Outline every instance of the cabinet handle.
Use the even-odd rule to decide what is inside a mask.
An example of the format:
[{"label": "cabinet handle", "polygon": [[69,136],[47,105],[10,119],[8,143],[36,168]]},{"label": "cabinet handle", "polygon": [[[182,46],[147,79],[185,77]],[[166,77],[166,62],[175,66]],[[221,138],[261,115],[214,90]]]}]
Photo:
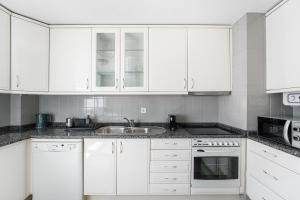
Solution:
[{"label": "cabinet handle", "polygon": [[276,158],[279,157],[275,154],[271,153],[266,150],[263,150],[263,152],[272,156]]},{"label": "cabinet handle", "polygon": [[179,155],[175,154],[165,154],[165,157],[177,157]]},{"label": "cabinet handle", "polygon": [[85,80],[87,81],[86,84],[86,88],[88,91],[89,87],[89,79]]},{"label": "cabinet handle", "polygon": [[16,76],[17,82],[16,83],[16,87],[19,88],[20,84],[19,75]]},{"label": "cabinet handle", "polygon": [[124,153],[123,152],[123,144],[124,143],[120,142],[120,154]]},{"label": "cabinet handle", "polygon": [[116,78],[115,85],[116,90],[118,87],[118,78]]},{"label": "cabinet handle", "polygon": [[263,170],[263,173],[271,177],[276,181],[278,181],[278,178],[272,175],[265,170]]},{"label": "cabinet handle", "polygon": [[116,143],[112,142],[112,154],[116,153],[115,152],[115,144]]},{"label": "cabinet handle", "polygon": [[125,88],[125,78],[123,78],[122,81],[123,83],[122,84],[123,86],[121,87]]},{"label": "cabinet handle", "polygon": [[265,200],[267,199],[263,197],[260,199]]},{"label": "cabinet handle", "polygon": [[191,79],[192,83],[191,89],[195,88],[194,87],[195,82],[193,78]]},{"label": "cabinet handle", "polygon": [[184,88],[185,90],[187,86],[187,82],[185,77],[184,79]]}]

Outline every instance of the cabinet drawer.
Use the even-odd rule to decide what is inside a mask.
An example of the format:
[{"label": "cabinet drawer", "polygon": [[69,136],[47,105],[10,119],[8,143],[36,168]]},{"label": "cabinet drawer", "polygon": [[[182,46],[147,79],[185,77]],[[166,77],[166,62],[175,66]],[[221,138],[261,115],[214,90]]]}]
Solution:
[{"label": "cabinet drawer", "polygon": [[252,176],[248,176],[247,179],[247,194],[250,198],[252,200],[284,200],[278,196],[267,188],[254,178]]},{"label": "cabinet drawer", "polygon": [[191,150],[152,150],[151,153],[151,160],[155,161],[156,160],[162,160],[169,161],[167,160],[180,161],[187,161],[191,160]]},{"label": "cabinet drawer", "polygon": [[150,176],[150,183],[155,184],[155,183],[162,184],[162,183],[169,184],[181,184],[186,183],[186,184],[190,183],[190,175],[186,173],[151,173]]},{"label": "cabinet drawer", "polygon": [[150,170],[152,172],[170,172],[186,173],[190,173],[191,163],[190,161],[151,161]]},{"label": "cabinet drawer", "polygon": [[190,193],[190,185],[188,184],[150,184],[150,194],[157,195],[189,195]]},{"label": "cabinet drawer", "polygon": [[248,176],[251,175],[271,190],[280,196],[285,199],[292,200],[299,200],[298,188],[298,184],[300,183],[300,176],[297,174],[258,155],[250,152],[248,155]]},{"label": "cabinet drawer", "polygon": [[151,149],[191,149],[191,140],[189,139],[152,139],[151,142]]},{"label": "cabinet drawer", "polygon": [[278,164],[295,172],[300,174],[300,159],[294,156],[293,156],[281,151],[270,147],[259,143],[254,141],[248,140],[248,151],[256,153],[261,156],[270,160]]}]

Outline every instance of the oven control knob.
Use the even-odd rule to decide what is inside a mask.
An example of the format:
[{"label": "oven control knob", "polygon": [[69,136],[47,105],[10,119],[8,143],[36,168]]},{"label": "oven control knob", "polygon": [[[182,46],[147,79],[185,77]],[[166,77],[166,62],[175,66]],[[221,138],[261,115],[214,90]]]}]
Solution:
[{"label": "oven control knob", "polygon": [[233,143],[231,142],[229,142],[229,146],[233,146]]},{"label": "oven control knob", "polygon": [[224,146],[228,146],[228,142],[224,142]]},{"label": "oven control knob", "polygon": [[217,142],[213,142],[213,146],[217,146],[219,144]]},{"label": "oven control knob", "polygon": [[300,141],[300,137],[298,136],[294,136],[293,139],[295,141]]},{"label": "oven control knob", "polygon": [[208,146],[212,146],[212,142],[208,142],[207,144]]},{"label": "oven control knob", "polygon": [[218,143],[219,146],[223,146],[223,143],[221,142]]},{"label": "oven control knob", "polygon": [[239,146],[238,142],[234,142],[234,146]]}]

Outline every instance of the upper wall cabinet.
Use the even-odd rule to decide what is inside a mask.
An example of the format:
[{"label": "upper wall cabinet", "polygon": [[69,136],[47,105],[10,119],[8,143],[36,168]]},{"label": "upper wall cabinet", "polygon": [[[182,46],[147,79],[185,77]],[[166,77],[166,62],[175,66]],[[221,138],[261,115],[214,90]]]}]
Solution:
[{"label": "upper wall cabinet", "polygon": [[121,68],[122,86],[121,91],[148,91],[148,28],[125,28],[121,30]]},{"label": "upper wall cabinet", "polygon": [[147,91],[148,87],[148,28],[126,28],[122,29],[116,28],[95,28],[92,32],[92,67],[93,91],[107,91],[111,92],[116,91]]},{"label": "upper wall cabinet", "polygon": [[48,91],[48,74],[49,52],[49,28],[43,26],[39,24],[24,20],[17,17],[12,17],[11,20],[11,90],[24,91],[43,92]]},{"label": "upper wall cabinet", "polygon": [[290,0],[285,3],[280,7],[269,15],[266,20],[267,34],[267,90],[277,92],[285,91],[300,90],[300,81],[299,77],[300,69],[300,61],[299,57],[300,47],[300,28],[297,24],[299,23],[300,13],[299,14],[300,6],[300,1],[296,0]]},{"label": "upper wall cabinet", "polygon": [[120,29],[116,28],[93,28],[92,31],[92,73],[93,91],[120,91]]},{"label": "upper wall cabinet", "polygon": [[187,92],[187,30],[184,28],[150,28],[149,31],[149,92]]},{"label": "upper wall cabinet", "polygon": [[49,88],[50,92],[85,92],[91,90],[91,46],[91,28],[51,28],[50,31],[50,84]]},{"label": "upper wall cabinet", "polygon": [[218,92],[231,91],[231,78],[230,39],[230,28],[189,28],[188,31],[188,83],[190,92]]},{"label": "upper wall cabinet", "polygon": [[0,11],[0,45],[1,43],[0,50],[0,90],[9,90],[10,83],[10,15],[5,12],[1,10]]}]

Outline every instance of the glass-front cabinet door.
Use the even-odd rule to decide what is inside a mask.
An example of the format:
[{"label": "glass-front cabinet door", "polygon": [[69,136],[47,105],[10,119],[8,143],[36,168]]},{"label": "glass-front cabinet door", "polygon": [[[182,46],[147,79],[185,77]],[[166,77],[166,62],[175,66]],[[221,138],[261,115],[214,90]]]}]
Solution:
[{"label": "glass-front cabinet door", "polygon": [[148,91],[148,28],[125,28],[121,30],[121,91]]},{"label": "glass-front cabinet door", "polygon": [[93,91],[106,91],[111,92],[120,90],[120,29],[116,28],[94,28],[92,32],[93,34],[92,50],[93,56],[92,55],[93,61]]}]

